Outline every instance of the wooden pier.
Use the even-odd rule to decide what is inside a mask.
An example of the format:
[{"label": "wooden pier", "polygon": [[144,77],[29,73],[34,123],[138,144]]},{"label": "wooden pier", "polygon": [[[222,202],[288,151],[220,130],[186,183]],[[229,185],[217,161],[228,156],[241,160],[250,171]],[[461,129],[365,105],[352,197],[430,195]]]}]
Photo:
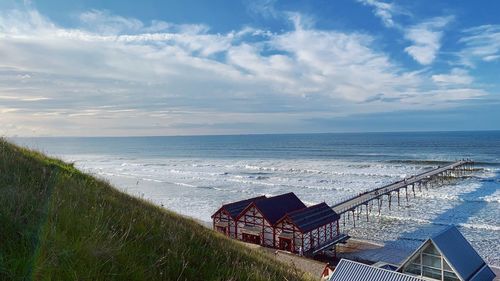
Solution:
[{"label": "wooden pier", "polygon": [[415,188],[418,188],[420,192],[423,186],[425,188],[434,183],[442,184],[447,179],[464,175],[467,172],[473,170],[474,161],[468,160],[461,160],[451,164],[441,167],[416,175],[403,179],[403,180],[370,190],[357,195],[330,207],[344,219],[344,226],[346,217],[350,219],[351,213],[353,218],[355,228],[356,217],[358,220],[365,205],[367,221],[375,200],[378,207],[379,215],[381,209],[384,196],[388,197],[387,198],[389,210],[391,207],[393,193],[397,193],[397,203],[400,204],[400,196],[403,189],[406,200],[408,200],[410,189],[415,197]]}]

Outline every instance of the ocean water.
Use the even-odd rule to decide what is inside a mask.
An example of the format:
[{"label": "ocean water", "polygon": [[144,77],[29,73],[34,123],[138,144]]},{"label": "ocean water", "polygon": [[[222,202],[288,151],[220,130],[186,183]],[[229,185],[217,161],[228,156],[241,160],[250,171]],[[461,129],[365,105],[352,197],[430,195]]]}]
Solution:
[{"label": "ocean water", "polygon": [[225,203],[259,195],[274,195],[293,191],[307,204],[323,202],[333,204],[353,195],[462,158],[473,158],[477,163],[477,170],[469,177],[441,186],[419,192],[407,202],[403,194],[400,207],[395,203],[390,211],[385,203],[380,216],[377,211],[371,212],[369,223],[364,212],[354,228],[349,220],[343,230],[354,237],[380,243],[409,253],[424,239],[451,224],[456,225],[483,257],[492,265],[500,266],[500,131],[487,132],[378,133],[271,135],[170,137],[82,138],[15,138],[16,142],[74,163],[80,169],[110,181],[119,189],[136,196],[141,197],[180,213],[204,221],[210,221],[210,215]]}]

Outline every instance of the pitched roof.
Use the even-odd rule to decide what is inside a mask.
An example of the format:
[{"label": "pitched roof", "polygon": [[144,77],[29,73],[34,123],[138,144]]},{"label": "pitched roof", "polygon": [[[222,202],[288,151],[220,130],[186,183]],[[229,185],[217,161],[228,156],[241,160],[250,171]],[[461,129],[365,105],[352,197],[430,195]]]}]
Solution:
[{"label": "pitched roof", "polygon": [[214,214],[217,214],[220,210],[225,209],[234,220],[249,204],[258,200],[264,199],[267,197],[265,196],[259,196],[257,197],[256,197],[239,201],[226,204],[225,204]]},{"label": "pitched roof", "polygon": [[330,277],[329,281],[423,281],[420,278],[381,268],[374,267],[360,263],[344,259],[342,259],[339,263]]},{"label": "pitched roof", "polygon": [[281,218],[287,213],[297,210],[302,209],[306,207],[302,201],[292,192],[255,201],[254,203],[259,210],[269,223],[273,225]]},{"label": "pitched roof", "polygon": [[315,229],[328,223],[338,220],[341,217],[335,212],[327,204],[323,202],[309,207],[290,212],[286,216],[303,232],[307,232],[311,230]]},{"label": "pitched roof", "polygon": [[430,239],[456,273],[458,275],[464,280],[491,280],[496,276],[475,250],[455,226],[450,226],[443,231],[432,237]]}]

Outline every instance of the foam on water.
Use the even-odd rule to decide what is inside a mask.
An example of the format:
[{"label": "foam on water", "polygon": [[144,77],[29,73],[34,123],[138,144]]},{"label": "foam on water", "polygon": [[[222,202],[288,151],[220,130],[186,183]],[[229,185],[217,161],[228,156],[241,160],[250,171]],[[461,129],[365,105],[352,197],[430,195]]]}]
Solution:
[{"label": "foam on water", "polygon": [[[398,180],[402,177],[419,173],[434,166],[415,164],[402,165],[372,162],[354,163],[349,161],[333,160],[295,160],[291,159],[273,160],[187,159],[115,159],[111,156],[95,157],[88,157],[84,155],[74,155],[68,158],[75,163],[77,167],[115,182],[129,193],[149,199],[168,208],[204,221],[209,221],[211,213],[223,203],[265,194],[269,196],[292,191],[309,205],[324,201],[330,204],[341,201],[363,191]],[[482,246],[486,240],[500,241],[500,227],[498,223],[500,193],[497,180],[491,178],[500,171],[489,168],[476,173],[475,176],[452,184],[419,192],[407,203],[402,192],[402,206],[388,210],[386,205],[380,217],[374,212],[370,215],[372,222],[359,222],[357,228],[347,227],[346,230],[353,236],[378,242],[392,243],[396,247],[404,247],[404,240],[409,248],[412,244],[407,241],[421,241],[436,230],[450,224],[458,225],[464,234],[479,250],[488,261],[494,264],[500,264],[499,246]],[[133,179],[128,185],[120,178]]]},{"label": "foam on water", "polygon": [[[461,157],[480,157],[480,169],[471,177],[462,179],[444,186],[416,191],[416,197],[409,191],[410,200],[406,203],[406,193],[402,193],[400,207],[394,197],[391,211],[384,200],[380,217],[375,203],[367,223],[364,210],[354,228],[349,220],[344,230],[354,237],[380,243],[409,252],[421,241],[450,224],[457,225],[465,236],[488,262],[500,266],[500,161],[497,136],[488,136],[493,140],[482,145],[476,144],[480,137],[456,135],[459,141],[440,137],[416,134],[395,143],[393,134],[376,139],[372,136],[355,138],[348,136],[332,146],[324,136],[306,136],[297,140],[292,137],[282,137],[277,143],[274,136],[227,141],[224,145],[219,144],[220,139],[202,138],[199,142],[192,139],[163,139],[125,140],[134,144],[120,148],[111,140],[95,141],[95,146],[87,147],[85,153],[73,154],[77,149],[62,152],[60,146],[54,145],[51,153],[75,164],[78,168],[109,180],[120,189],[133,195],[141,197],[180,213],[205,221],[210,221],[210,216],[221,204],[260,195],[270,196],[293,191],[308,205],[324,202],[331,205],[363,192],[442,165]],[[78,141],[78,148],[86,147],[88,140]],[[437,147],[434,143],[449,143],[447,147]],[[320,144],[309,145],[317,139],[325,139]],[[169,142],[174,148],[165,148],[163,142]],[[153,149],[147,145],[161,145],[160,149]],[[192,142],[196,144],[196,148],[185,148]],[[466,147],[459,147],[456,143],[465,143]],[[271,139],[263,144],[261,139]],[[104,146],[107,151],[97,151]],[[240,149],[232,147],[240,145]]]}]

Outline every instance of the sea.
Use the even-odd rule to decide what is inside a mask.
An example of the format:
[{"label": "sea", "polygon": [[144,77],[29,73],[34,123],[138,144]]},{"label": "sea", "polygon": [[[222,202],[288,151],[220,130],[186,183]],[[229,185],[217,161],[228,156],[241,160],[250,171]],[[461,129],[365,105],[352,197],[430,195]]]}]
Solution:
[{"label": "sea", "polygon": [[409,254],[425,239],[451,225],[455,225],[488,263],[500,267],[500,131],[479,132],[426,132],[306,134],[146,137],[14,138],[15,142],[73,163],[77,168],[110,182],[118,189],[182,214],[204,222],[211,222],[211,216],[222,204],[260,195],[272,196],[292,191],[307,205],[323,202],[332,205],[354,195],[448,163],[459,159],[470,158],[476,162],[476,170],[467,177],[410,194],[408,202],[403,191],[399,207],[394,197],[391,210],[384,201],[380,215],[374,206],[367,222],[365,212],[353,227],[352,217],[341,229],[352,237],[384,245]]}]

